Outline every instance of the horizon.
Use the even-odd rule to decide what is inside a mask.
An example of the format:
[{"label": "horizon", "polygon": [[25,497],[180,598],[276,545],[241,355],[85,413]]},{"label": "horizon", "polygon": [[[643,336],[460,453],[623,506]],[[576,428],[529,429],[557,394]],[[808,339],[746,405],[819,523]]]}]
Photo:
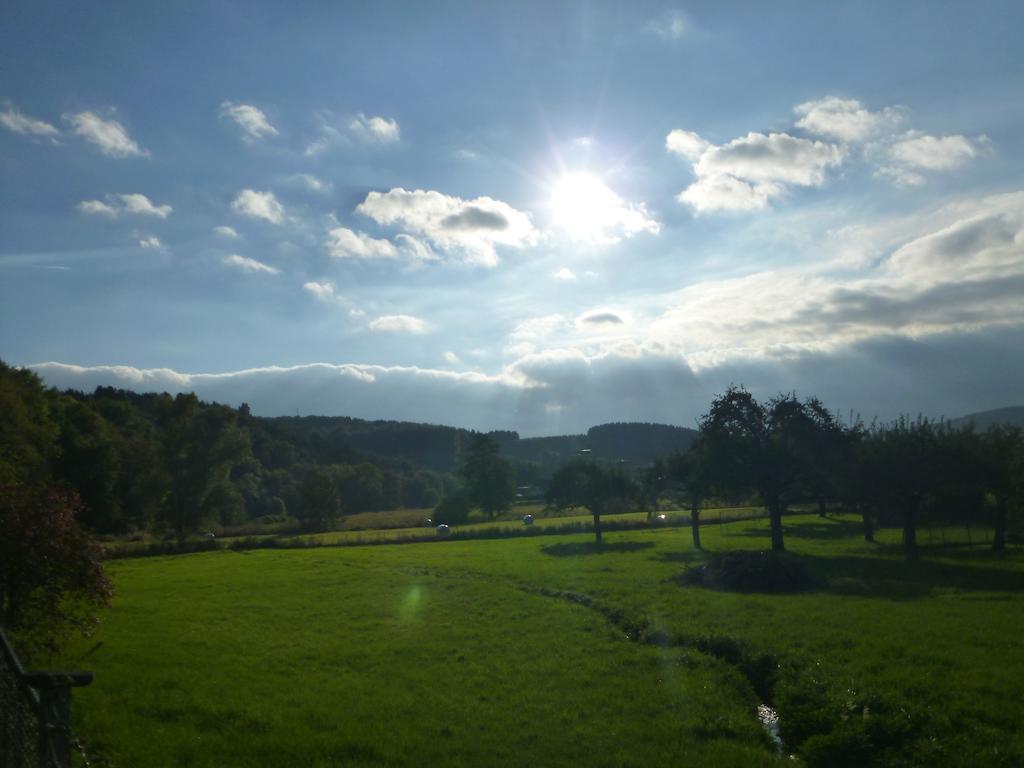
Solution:
[{"label": "horizon", "polygon": [[692,428],[714,397],[736,383],[761,399],[785,392],[818,397],[834,412],[888,421],[903,413],[952,418],[1019,404],[1024,371],[1024,103],[1018,98],[1024,65],[1018,38],[1024,7],[1007,1],[976,8],[950,3],[892,7],[797,3],[771,9],[734,3],[540,4],[480,8],[463,4],[283,8],[227,2],[195,13],[126,3],[83,7],[17,1],[0,8],[0,65],[8,74],[0,102],[0,360],[37,371],[48,385],[90,391],[100,385],[143,391],[187,391],[264,416],[317,415],[431,423],[536,436],[577,434],[601,422],[651,422]]}]

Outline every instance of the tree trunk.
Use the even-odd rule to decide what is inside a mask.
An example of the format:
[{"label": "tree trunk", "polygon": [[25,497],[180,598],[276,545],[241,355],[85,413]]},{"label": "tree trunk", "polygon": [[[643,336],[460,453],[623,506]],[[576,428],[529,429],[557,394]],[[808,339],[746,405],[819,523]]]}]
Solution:
[{"label": "tree trunk", "polygon": [[817,501],[818,509],[818,513],[819,517],[826,518],[826,500],[823,495],[819,495]]},{"label": "tree trunk", "polygon": [[918,560],[918,553],[916,537],[916,531],[917,503],[915,501],[904,507],[903,520],[903,542],[905,553],[905,557],[908,562],[913,562]]},{"label": "tree trunk", "polygon": [[871,517],[871,513],[869,509],[866,505],[862,505],[861,510],[863,529],[863,535],[866,542],[874,543],[874,532],[873,521]]},{"label": "tree trunk", "polygon": [[696,500],[691,500],[691,525],[694,550],[702,550],[699,527],[700,521],[700,514],[699,505]]},{"label": "tree trunk", "polygon": [[602,543],[602,535],[600,519],[600,514],[594,511],[593,515],[595,536],[595,541],[598,546]]},{"label": "tree trunk", "polygon": [[997,499],[994,523],[994,536],[992,546],[992,551],[1004,551],[1006,544],[1006,532],[1008,520],[1007,506],[1002,499]]},{"label": "tree trunk", "polygon": [[785,552],[782,523],[782,518],[784,505],[778,501],[773,501],[768,507],[771,531],[771,547],[773,552]]}]

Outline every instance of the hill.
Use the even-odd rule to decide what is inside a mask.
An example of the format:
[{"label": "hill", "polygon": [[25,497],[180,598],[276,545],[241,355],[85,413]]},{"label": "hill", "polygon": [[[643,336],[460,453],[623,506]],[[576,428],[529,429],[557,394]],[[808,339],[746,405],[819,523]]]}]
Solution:
[{"label": "hill", "polygon": [[[347,417],[308,416],[304,417],[276,417],[262,420],[303,442],[313,442],[328,452],[341,455],[352,452],[368,457],[405,463],[439,472],[454,472],[461,464],[463,446],[467,444],[472,432],[455,427],[398,421],[370,421]],[[696,430],[667,425],[647,423],[612,423],[591,427],[586,434],[523,438],[513,431],[496,431],[488,434],[498,443],[503,454],[511,460],[538,464],[543,470],[552,469],[582,451],[598,460],[618,460],[631,465],[642,465],[678,450],[686,450],[696,438]]]},{"label": "hill", "polygon": [[1002,425],[1024,427],[1024,406],[1011,406],[1002,408],[973,413],[959,418],[950,420],[950,424],[955,427],[959,427],[973,424],[976,429],[983,430]]}]

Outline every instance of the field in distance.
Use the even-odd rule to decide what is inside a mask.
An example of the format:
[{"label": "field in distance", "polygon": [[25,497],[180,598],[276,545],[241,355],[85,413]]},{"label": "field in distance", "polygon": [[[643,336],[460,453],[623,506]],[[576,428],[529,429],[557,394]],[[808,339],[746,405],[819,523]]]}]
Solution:
[{"label": "field in distance", "polygon": [[[1024,559],[1018,550],[998,558],[977,548],[933,548],[916,564],[906,564],[889,530],[878,546],[862,542],[856,517],[806,515],[787,521],[787,544],[818,580],[813,590],[788,595],[740,594],[679,585],[673,578],[706,556],[692,550],[686,527],[611,533],[599,552],[588,535],[293,550],[227,551],[111,562],[117,593],[97,635],[69,652],[66,662],[95,672],[94,685],[74,693],[77,727],[94,754],[113,766],[554,765],[791,765],[790,751],[810,765],[848,764],[1019,765],[1024,759],[1024,741],[1016,725],[1024,720]],[[703,528],[707,551],[762,548],[768,543],[765,521],[754,520]],[[758,706],[767,702],[779,710],[785,747],[781,753],[758,721]]]}]

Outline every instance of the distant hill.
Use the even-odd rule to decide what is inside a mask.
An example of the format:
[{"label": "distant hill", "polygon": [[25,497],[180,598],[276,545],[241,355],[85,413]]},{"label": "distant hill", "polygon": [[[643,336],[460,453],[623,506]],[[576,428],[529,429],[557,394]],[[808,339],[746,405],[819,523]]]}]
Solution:
[{"label": "distant hill", "polygon": [[[392,421],[371,421],[345,417],[306,416],[269,418],[265,420],[305,441],[313,441],[331,454],[342,456],[349,452],[407,463],[441,472],[455,471],[461,464],[463,448],[473,433],[467,430],[448,426]],[[645,465],[659,457],[688,448],[696,437],[696,430],[666,425],[643,423],[613,423],[593,427],[585,434],[530,438],[520,438],[517,432],[499,431],[489,433],[509,459],[534,463],[551,470],[581,451],[595,459],[620,461],[633,465]]]},{"label": "distant hill", "polygon": [[974,413],[955,419],[950,420],[950,424],[955,427],[965,426],[972,423],[978,431],[1001,425],[1016,426],[1024,428],[1024,406],[1011,406],[1008,407]]}]

